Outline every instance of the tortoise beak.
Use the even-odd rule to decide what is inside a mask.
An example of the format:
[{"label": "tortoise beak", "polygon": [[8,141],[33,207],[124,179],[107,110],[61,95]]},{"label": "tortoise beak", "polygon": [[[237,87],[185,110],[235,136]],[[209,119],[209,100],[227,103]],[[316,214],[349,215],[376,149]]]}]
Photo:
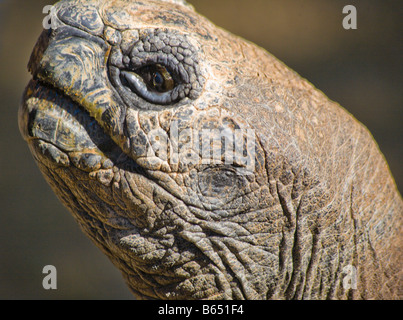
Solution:
[{"label": "tortoise beak", "polygon": [[[107,66],[110,49],[110,45],[99,37],[70,26],[62,25],[55,30],[43,31],[38,40],[27,67],[35,79],[42,85],[52,89],[69,98],[83,111],[87,112],[91,118],[95,119],[104,130],[118,145],[122,145],[125,138],[123,134],[124,109],[119,97],[113,90],[108,80],[108,70]],[[23,136],[26,132],[22,128]]]}]

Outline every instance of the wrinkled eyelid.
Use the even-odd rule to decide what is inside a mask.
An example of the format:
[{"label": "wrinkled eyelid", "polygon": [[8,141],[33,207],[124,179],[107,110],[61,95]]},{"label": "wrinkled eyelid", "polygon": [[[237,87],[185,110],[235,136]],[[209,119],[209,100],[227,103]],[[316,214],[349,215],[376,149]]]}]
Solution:
[{"label": "wrinkled eyelid", "polygon": [[166,92],[162,92],[150,91],[147,86],[143,80],[139,75],[134,72],[126,71],[121,71],[121,76],[123,76],[127,83],[130,89],[138,94],[145,99],[153,103],[158,104],[167,104],[172,103],[171,91]]},{"label": "wrinkled eyelid", "polygon": [[[112,82],[127,105],[134,108],[159,109],[158,105],[173,105],[187,98],[194,100],[200,96],[205,80],[199,66],[198,52],[188,39],[186,34],[182,34],[178,32],[158,29],[146,29],[141,31],[133,37],[126,32],[122,37],[122,41],[119,46],[112,50],[109,59],[109,72]],[[161,64],[169,75],[165,74],[163,84],[156,76],[156,64]],[[140,71],[147,66],[154,66],[153,73]],[[125,42],[124,38],[132,40]],[[136,41],[131,42],[135,37]]]}]

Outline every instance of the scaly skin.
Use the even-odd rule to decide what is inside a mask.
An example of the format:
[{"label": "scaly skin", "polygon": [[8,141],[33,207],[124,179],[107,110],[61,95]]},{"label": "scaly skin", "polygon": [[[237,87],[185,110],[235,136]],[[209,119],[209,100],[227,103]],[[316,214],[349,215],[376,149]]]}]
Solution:
[{"label": "scaly skin", "polygon": [[[53,30],[44,30],[28,63],[33,77],[25,91],[19,115],[19,127],[41,171],[63,204],[68,207],[84,232],[111,260],[121,271],[136,298],[181,299],[401,299],[402,256],[401,251],[403,202],[383,157],[369,132],[347,112],[264,50],[215,26],[182,1],[74,1],[59,1]],[[164,93],[157,92],[132,73],[154,64],[165,66],[175,82],[174,88]],[[215,149],[212,138],[219,138],[223,133],[237,142],[241,151],[235,161],[227,161],[220,145]],[[343,285],[352,265],[356,270],[356,288]],[[218,152],[214,160],[202,153],[202,140]]]}]

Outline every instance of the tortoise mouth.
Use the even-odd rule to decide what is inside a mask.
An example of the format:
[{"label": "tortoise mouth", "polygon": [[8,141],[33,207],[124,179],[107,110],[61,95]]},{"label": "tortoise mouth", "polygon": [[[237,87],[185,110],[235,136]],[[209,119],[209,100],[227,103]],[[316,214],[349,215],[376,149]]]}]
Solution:
[{"label": "tortoise mouth", "polygon": [[40,139],[53,144],[66,152],[73,151],[77,151],[78,145],[74,133],[79,134],[78,127],[83,126],[89,127],[94,125],[95,120],[90,117],[88,113],[70,98],[61,91],[42,80],[38,80],[34,77],[28,84],[25,90],[22,100],[19,118],[20,130],[26,140],[35,139]]},{"label": "tortoise mouth", "polygon": [[104,168],[110,168],[114,165],[118,165],[124,162],[131,161],[104,131],[104,130],[88,112],[61,91],[44,81],[32,79],[28,84],[23,95],[19,111],[18,121],[21,134],[33,149],[34,158],[42,162],[46,160],[47,166],[69,165],[73,164],[79,169],[90,172]]},{"label": "tortoise mouth", "polygon": [[[69,63],[72,59],[69,55],[62,56],[63,46],[56,50],[52,49],[53,44],[59,37],[74,40],[76,36],[80,39],[94,39],[92,35],[71,26],[67,25],[56,29],[43,30],[37,41],[29,60],[28,69],[32,77],[24,92],[19,111],[19,125],[20,131],[25,140],[39,139],[51,144],[65,152],[81,151],[85,149],[102,149],[105,144],[109,147],[113,142],[86,108],[80,104],[74,91],[67,91],[56,81],[61,76],[54,75],[44,61],[50,61],[61,69],[68,69]],[[63,60],[68,61],[63,65]]]}]

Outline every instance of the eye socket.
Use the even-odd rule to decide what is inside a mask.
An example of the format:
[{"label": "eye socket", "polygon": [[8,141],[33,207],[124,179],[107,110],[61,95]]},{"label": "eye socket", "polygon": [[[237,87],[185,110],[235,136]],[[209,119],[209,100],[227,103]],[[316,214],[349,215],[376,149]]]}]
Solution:
[{"label": "eye socket", "polygon": [[121,83],[132,91],[140,95],[147,100],[154,103],[163,104],[167,104],[171,103],[173,99],[172,94],[176,86],[176,82],[166,67],[160,64],[153,64],[138,69],[134,71],[121,71],[120,74]]}]

